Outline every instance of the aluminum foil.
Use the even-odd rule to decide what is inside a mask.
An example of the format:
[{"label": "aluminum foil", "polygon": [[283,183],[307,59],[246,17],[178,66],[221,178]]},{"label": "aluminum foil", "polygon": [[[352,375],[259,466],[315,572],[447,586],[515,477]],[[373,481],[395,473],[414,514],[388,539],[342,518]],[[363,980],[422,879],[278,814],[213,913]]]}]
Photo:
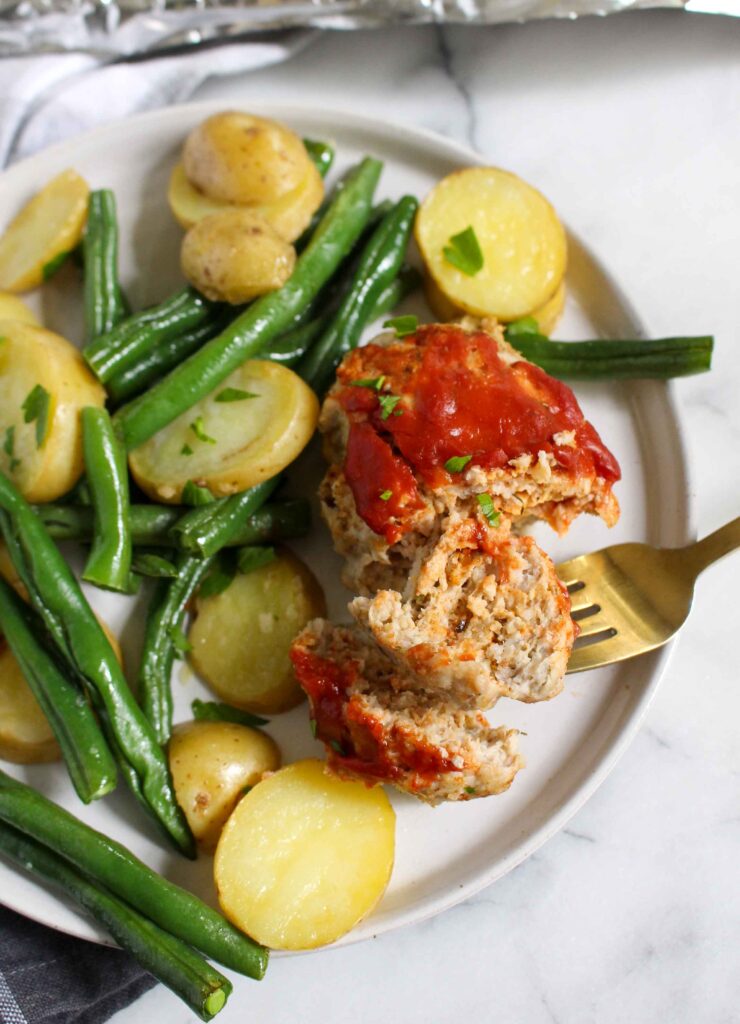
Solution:
[{"label": "aluminum foil", "polygon": [[83,51],[105,59],[135,56],[296,26],[348,29],[395,24],[424,23],[492,24],[546,18],[572,18],[592,14],[603,15],[625,11],[660,7],[740,16],[740,0],[301,0],[125,0],[0,0],[0,56],[50,52]]}]

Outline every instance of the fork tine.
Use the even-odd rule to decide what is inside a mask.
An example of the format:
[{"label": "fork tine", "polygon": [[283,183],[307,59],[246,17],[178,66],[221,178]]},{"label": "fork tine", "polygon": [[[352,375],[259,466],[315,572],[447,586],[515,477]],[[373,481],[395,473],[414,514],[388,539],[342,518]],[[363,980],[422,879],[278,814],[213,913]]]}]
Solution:
[{"label": "fork tine", "polygon": [[614,623],[602,609],[601,609],[593,615],[578,621],[579,629],[579,635],[578,639],[583,639],[611,629],[616,633]]},{"label": "fork tine", "polygon": [[570,657],[567,668],[568,675],[601,667],[625,659],[631,655],[624,653],[618,634],[592,644],[575,648]]}]

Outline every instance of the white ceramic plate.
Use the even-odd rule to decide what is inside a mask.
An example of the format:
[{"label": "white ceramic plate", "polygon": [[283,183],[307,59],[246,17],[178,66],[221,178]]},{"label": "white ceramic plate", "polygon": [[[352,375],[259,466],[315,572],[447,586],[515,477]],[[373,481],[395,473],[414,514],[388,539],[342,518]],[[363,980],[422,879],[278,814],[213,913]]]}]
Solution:
[{"label": "white ceramic plate", "polygon": [[[520,728],[527,767],[504,796],[433,809],[395,792],[392,797],[398,817],[396,862],[390,887],[377,910],[342,942],[363,939],[440,912],[502,876],[557,832],[602,782],[636,732],[668,662],[668,648],[619,667],[569,677],[563,695],[548,704],[527,705],[501,699],[491,720]],[[120,217],[122,280],[135,308],[160,300],[180,284],[178,249],[181,234],[168,211],[165,194],[168,175],[187,131],[224,104],[182,106],[116,123],[52,148],[16,166],[0,177],[0,224],[53,175],[72,165],[94,186],[114,189]],[[576,387],[582,406],[622,465],[623,480],[616,489],[623,509],[620,524],[610,532],[596,519],[582,517],[563,541],[545,527],[537,529],[538,539],[557,560],[628,538],[672,546],[691,540],[693,529],[684,448],[671,390],[658,382],[627,385],[589,384]],[[457,168],[481,162],[473,152],[431,134],[342,113],[260,104],[260,111],[289,123],[298,133],[335,142],[340,170],[367,152],[385,159],[385,168],[378,195],[396,197],[407,190],[423,197],[440,177]],[[213,903],[211,857],[190,863],[164,847],[122,783],[114,795],[87,808],[78,802],[61,765],[22,767],[2,765],[95,827],[121,841],[152,867]],[[571,238],[568,306],[557,333],[560,338],[639,336],[644,328],[606,271],[577,239]],[[0,900],[8,906],[43,923],[84,938],[104,939],[95,926],[60,898],[0,862]],[[329,597],[330,615],[342,621],[349,595],[338,582],[339,563],[317,514],[311,538],[293,545],[319,577]],[[39,307],[46,325],[73,339],[80,337],[80,299],[72,270],[66,269],[39,295]],[[145,601],[116,597],[88,588],[91,600],[120,638],[129,667],[136,667]],[[322,751],[309,733],[305,705],[272,720],[269,729],[280,744],[286,762]],[[207,691],[181,663],[175,670],[176,719],[188,719],[190,701]],[[294,487],[312,495],[322,470],[318,453],[309,450],[293,474]],[[605,205],[604,217],[617,215]]]}]

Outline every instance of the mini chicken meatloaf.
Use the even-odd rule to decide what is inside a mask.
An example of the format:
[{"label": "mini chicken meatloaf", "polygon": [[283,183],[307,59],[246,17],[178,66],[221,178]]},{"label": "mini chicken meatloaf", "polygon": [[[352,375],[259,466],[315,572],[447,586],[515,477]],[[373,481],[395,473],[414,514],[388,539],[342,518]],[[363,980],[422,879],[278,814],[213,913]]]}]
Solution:
[{"label": "mini chicken meatloaf", "polygon": [[398,669],[356,626],[336,627],[323,620],[314,620],[294,641],[290,655],[299,681],[308,696],[316,735],[326,744],[329,769],[342,778],[359,779],[370,784],[386,782],[431,804],[497,794],[507,789],[524,762],[516,750],[517,730],[491,727],[482,713],[462,711],[428,695],[396,689]]},{"label": "mini chicken meatloaf", "polygon": [[485,321],[485,330],[478,324],[431,324],[402,339],[387,334],[348,355],[338,369],[336,382],[325,400],[320,422],[331,467],[321,487],[322,507],[339,552],[348,558],[346,582],[367,594],[383,584],[383,564],[402,574],[409,569],[409,555],[433,534],[439,517],[500,514],[507,518],[534,517],[545,519],[561,534],[581,511],[599,515],[611,526],[620,512],[611,486],[621,476],[618,464],[582,412],[571,389],[519,355],[504,340],[498,323]]},{"label": "mini chicken meatloaf", "polygon": [[432,692],[463,707],[491,708],[500,695],[527,702],[551,699],[561,691],[575,636],[568,592],[558,578],[553,563],[531,537],[513,535],[505,522],[496,530],[482,530],[476,520],[468,519],[448,529],[423,562],[417,576],[403,594],[391,589],[379,591],[374,597],[358,597],[349,605],[351,614],[403,670],[405,685]]}]

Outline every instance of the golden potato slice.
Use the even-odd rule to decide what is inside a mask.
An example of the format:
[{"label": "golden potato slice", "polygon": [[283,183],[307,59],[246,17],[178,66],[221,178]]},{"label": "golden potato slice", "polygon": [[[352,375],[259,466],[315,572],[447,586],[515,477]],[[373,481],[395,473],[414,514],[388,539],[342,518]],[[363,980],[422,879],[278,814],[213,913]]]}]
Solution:
[{"label": "golden potato slice", "polygon": [[13,292],[29,290],[41,284],[44,277],[44,268],[57,257],[75,248],[81,240],[86,220],[89,190],[87,183],[74,170],[66,170],[53,179],[23,207],[0,238],[0,288]]},{"label": "golden potato slice", "polygon": [[186,279],[199,291],[209,299],[239,305],[281,287],[291,275],[296,259],[295,249],[260,215],[244,207],[229,207],[219,212],[210,214],[197,222],[185,235],[181,248],[181,268]]},{"label": "golden potato slice", "polygon": [[33,312],[22,300],[12,293],[6,292],[0,292],[0,320],[15,320],[38,327],[42,326],[40,322]]},{"label": "golden potato slice", "polygon": [[0,469],[10,477],[27,500],[33,502],[51,502],[68,492],[78,480],[83,470],[80,412],[85,405],[104,405],[104,391],[87,366],[78,350],[67,340],[47,330],[17,321],[0,321]]},{"label": "golden potato slice", "polygon": [[181,162],[173,169],[168,188],[168,200],[172,213],[180,225],[187,230],[204,217],[228,209],[247,209],[259,214],[288,242],[295,242],[309,225],[311,218],[322,202],[324,194],[323,179],[313,163],[309,163],[308,172],[298,187],[271,203],[240,206],[211,199],[190,183]]},{"label": "golden potato slice", "polygon": [[297,188],[306,175],[310,159],[301,139],[287,127],[275,121],[236,111],[228,111],[211,116],[195,128],[187,138],[183,152],[183,162],[187,179],[210,198],[237,204],[271,203]]},{"label": "golden potato slice", "polygon": [[208,396],[128,455],[130,469],[139,486],[156,502],[177,503],[188,480],[209,488],[215,496],[224,496],[241,491],[273,476],[292,462],[312,437],[318,418],[318,401],[313,391],[292,371],[276,363],[255,360],[244,363]]},{"label": "golden potato slice", "polygon": [[[415,236],[428,272],[441,292],[454,307],[477,316],[493,315],[504,321],[517,319],[544,305],[554,294],[565,274],[567,251],[565,232],[549,202],[535,189],[513,174],[496,168],[481,167],[465,169],[451,174],[438,183],[421,205],[415,224]],[[474,274],[467,274],[452,264],[444,254],[452,238],[471,226],[483,253],[483,267]]]},{"label": "golden potato slice", "polygon": [[565,281],[561,281],[559,286],[551,298],[543,305],[529,314],[537,321],[539,329],[542,333],[549,336],[555,328],[565,307],[566,295],[566,288]]},{"label": "golden potato slice", "polygon": [[14,656],[4,638],[0,634],[0,758],[18,764],[43,763],[59,760],[61,754],[53,733]]},{"label": "golden potato slice", "polygon": [[173,729],[168,748],[169,762],[176,794],[196,840],[206,852],[214,852],[225,822],[246,790],[256,785],[265,773],[275,771],[280,767],[280,753],[274,741],[264,732],[238,724],[223,722],[192,721],[176,725]]},{"label": "golden potato slice", "polygon": [[219,902],[225,916],[255,940],[275,949],[310,949],[335,941],[358,923],[375,907],[386,889],[393,867],[395,843],[395,814],[383,789],[354,782],[345,782],[327,774],[321,761],[304,759],[285,768],[261,782],[241,800],[225,826],[216,851],[214,873]]},{"label": "golden potato slice", "polygon": [[312,619],[326,614],[326,604],[320,585],[308,568],[292,554],[283,553],[273,561],[245,575],[237,575],[226,590],[217,595],[196,598],[195,615],[188,637],[192,649],[189,656],[195,669],[207,682],[217,695],[230,704],[252,712],[272,714],[287,710],[301,701],[304,695],[296,680],[289,658],[290,645],[296,634]]}]

